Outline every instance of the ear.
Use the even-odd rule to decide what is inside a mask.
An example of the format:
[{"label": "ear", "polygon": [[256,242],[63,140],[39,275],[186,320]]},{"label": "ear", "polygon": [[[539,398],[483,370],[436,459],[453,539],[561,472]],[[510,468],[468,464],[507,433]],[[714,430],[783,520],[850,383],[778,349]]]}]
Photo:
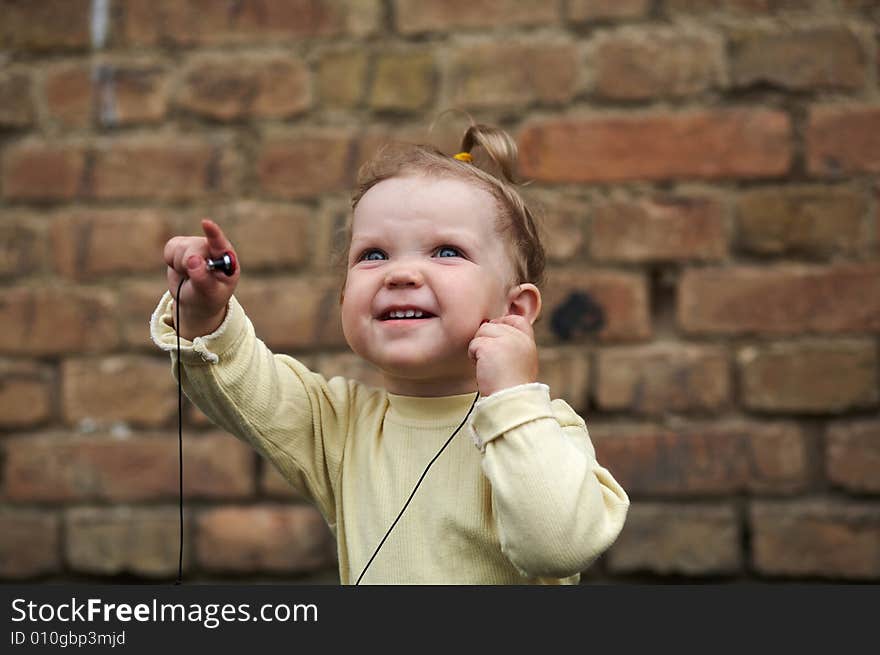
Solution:
[{"label": "ear", "polygon": [[522,316],[528,320],[530,324],[534,324],[539,315],[542,305],[541,295],[539,289],[533,284],[529,283],[525,283],[512,287],[508,295],[507,313]]}]

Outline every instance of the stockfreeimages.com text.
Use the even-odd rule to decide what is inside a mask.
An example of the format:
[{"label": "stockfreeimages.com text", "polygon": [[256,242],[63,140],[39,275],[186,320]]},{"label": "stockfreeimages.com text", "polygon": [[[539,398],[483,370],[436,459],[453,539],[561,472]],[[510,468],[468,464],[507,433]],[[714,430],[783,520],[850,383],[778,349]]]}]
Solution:
[{"label": "stockfreeimages.com text", "polygon": [[196,603],[161,603],[154,598],[151,603],[105,603],[101,598],[89,598],[82,602],[72,597],[69,602],[55,603],[37,603],[21,598],[12,601],[13,622],[29,621],[36,623],[56,621],[65,622],[131,622],[181,622],[198,623],[209,629],[213,629],[225,622],[261,621],[266,622],[318,622],[318,607],[313,604],[263,604],[253,612],[250,604],[212,603],[203,605]]}]

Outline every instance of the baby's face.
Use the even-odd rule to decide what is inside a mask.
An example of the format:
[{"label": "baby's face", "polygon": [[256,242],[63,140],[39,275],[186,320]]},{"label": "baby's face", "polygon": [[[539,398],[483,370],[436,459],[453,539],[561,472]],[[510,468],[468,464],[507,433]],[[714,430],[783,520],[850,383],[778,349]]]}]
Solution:
[{"label": "baby's face", "polygon": [[378,183],[363,196],[355,209],[342,309],[343,329],[350,348],[383,371],[389,392],[407,395],[447,395],[475,390],[474,367],[467,354],[468,347],[482,321],[506,314],[508,295],[515,276],[503,237],[496,230],[497,205],[492,195],[478,187],[459,180],[416,176],[392,178]]}]

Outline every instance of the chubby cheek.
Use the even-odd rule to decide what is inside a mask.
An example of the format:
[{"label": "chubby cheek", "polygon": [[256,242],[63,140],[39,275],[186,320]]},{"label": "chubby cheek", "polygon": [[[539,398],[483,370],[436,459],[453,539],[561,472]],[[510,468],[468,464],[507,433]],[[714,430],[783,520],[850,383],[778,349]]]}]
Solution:
[{"label": "chubby cheek", "polygon": [[346,339],[350,344],[353,331],[353,327],[351,319],[351,315],[350,306],[347,306],[347,302],[343,302],[341,309],[341,319],[343,332]]},{"label": "chubby cheek", "polygon": [[347,284],[340,309],[343,332],[346,340],[355,352],[360,352],[359,346],[363,339],[364,321],[371,316],[369,304],[364,302],[356,287]]},{"label": "chubby cheek", "polygon": [[453,321],[452,326],[447,322],[447,333],[455,350],[465,352],[478,331],[482,321],[475,313],[466,318],[459,317]]},{"label": "chubby cheek", "polygon": [[447,325],[455,336],[456,340],[468,342],[473,338],[483,321],[496,317],[500,312],[501,303],[495,299],[482,294],[464,294],[458,293],[459,298],[444,309]]}]

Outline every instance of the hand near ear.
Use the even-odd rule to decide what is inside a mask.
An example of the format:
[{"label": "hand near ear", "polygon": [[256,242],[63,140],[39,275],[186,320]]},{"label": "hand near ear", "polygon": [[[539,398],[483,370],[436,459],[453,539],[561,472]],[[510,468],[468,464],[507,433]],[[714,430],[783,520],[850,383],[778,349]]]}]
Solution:
[{"label": "hand near ear", "polygon": [[481,395],[487,396],[497,391],[522,384],[536,382],[538,373],[538,358],[532,325],[528,319],[520,315],[510,314],[483,323],[470,343],[468,353],[471,359],[475,362],[477,382]]}]

